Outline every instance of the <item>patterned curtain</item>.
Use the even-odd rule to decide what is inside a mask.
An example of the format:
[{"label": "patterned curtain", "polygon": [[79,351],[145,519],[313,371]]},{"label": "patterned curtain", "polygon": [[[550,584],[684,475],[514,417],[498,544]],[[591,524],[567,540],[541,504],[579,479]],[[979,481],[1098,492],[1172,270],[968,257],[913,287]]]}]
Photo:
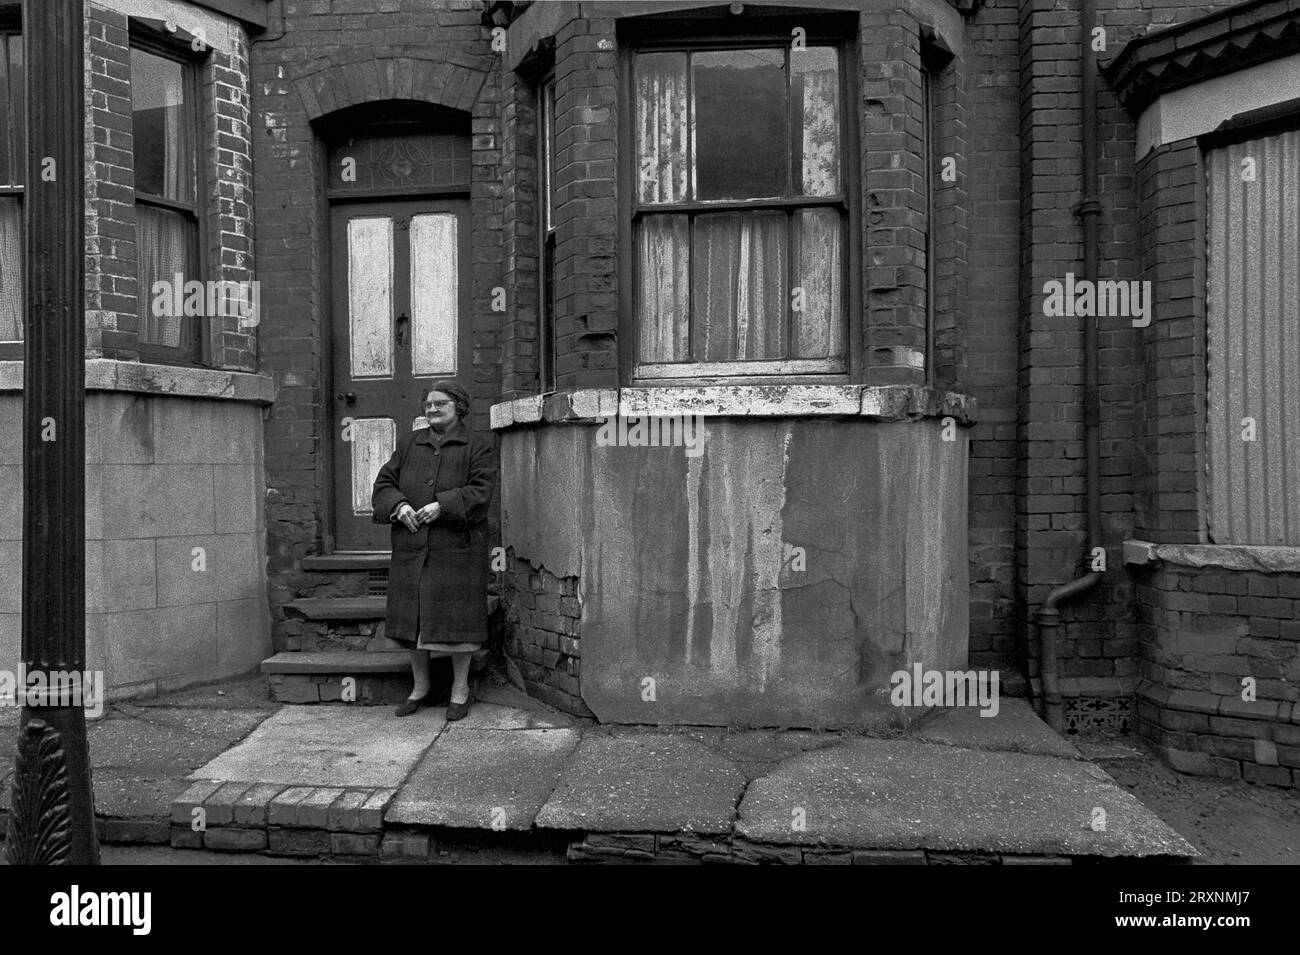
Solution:
[{"label": "patterned curtain", "polygon": [[687,162],[687,137],[691,134],[687,96],[687,61],[685,53],[655,53],[637,57],[637,163],[638,193],[641,201],[647,203],[679,202],[688,198],[689,172]]},{"label": "patterned curtain", "polygon": [[15,198],[0,198],[0,341],[21,341],[23,337],[23,323],[24,305],[22,279],[22,226],[21,201]]},{"label": "patterned curtain", "polygon": [[693,264],[694,281],[695,355],[698,361],[717,361],[775,359],[783,358],[785,347],[785,320],[788,304],[787,215],[783,212],[761,212],[705,214],[696,218]]},{"label": "patterned curtain", "polygon": [[839,82],[836,51],[825,47],[791,52],[792,95],[802,107],[803,126],[802,135],[802,177],[802,195],[828,196],[840,193]]},{"label": "patterned curtain", "polygon": [[192,224],[182,214],[137,203],[137,234],[140,268],[139,306],[140,342],[173,347],[190,347],[193,343],[193,326],[199,321],[198,317],[179,315],[154,315],[154,299],[153,284],[160,279],[173,286],[177,272],[187,281],[197,277],[192,269],[189,255]]},{"label": "patterned curtain", "polygon": [[640,273],[642,284],[639,298],[638,321],[640,333],[640,361],[655,363],[680,362],[689,360],[690,299],[690,221],[686,214],[646,216],[642,222],[638,245]]}]

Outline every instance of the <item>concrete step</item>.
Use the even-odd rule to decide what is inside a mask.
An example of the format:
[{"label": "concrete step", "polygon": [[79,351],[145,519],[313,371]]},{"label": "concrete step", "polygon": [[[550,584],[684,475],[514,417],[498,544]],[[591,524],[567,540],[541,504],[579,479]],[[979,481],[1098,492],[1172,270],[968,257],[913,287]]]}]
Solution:
[{"label": "concrete step", "polygon": [[268,679],[273,698],[282,703],[295,704],[318,703],[358,703],[364,705],[380,705],[399,702],[410,693],[412,681],[408,654],[403,650],[337,651],[302,651],[278,653],[262,662],[261,669]]},{"label": "concrete step", "polygon": [[[381,649],[362,650],[294,651],[278,653],[262,662],[261,669],[268,679],[273,698],[287,704],[332,703],[374,705],[397,703],[407,698],[413,686],[407,649]],[[433,696],[440,698],[450,693],[451,679],[450,664],[445,661],[435,661],[431,671]],[[485,664],[489,651],[483,650],[475,653],[471,668],[475,672]]]},{"label": "concrete step", "polygon": [[287,604],[286,608],[300,614],[310,620],[382,620],[386,613],[386,597],[336,597],[334,598],[300,598]]},{"label": "concrete step", "polygon": [[304,570],[350,572],[364,570],[385,570],[389,568],[391,560],[391,552],[363,552],[359,553],[341,553],[309,556],[302,559],[301,563]]},{"label": "concrete step", "polygon": [[262,662],[261,669],[264,674],[351,675],[402,672],[410,672],[407,652],[400,650],[370,651],[355,651],[339,650],[310,652],[304,651],[278,653]]},{"label": "concrete step", "polygon": [[[285,607],[311,620],[338,620],[359,621],[382,620],[386,614],[386,597],[333,597],[331,598],[302,598],[289,602]],[[496,612],[500,604],[500,599],[498,595],[488,594],[486,611],[489,616]]]}]

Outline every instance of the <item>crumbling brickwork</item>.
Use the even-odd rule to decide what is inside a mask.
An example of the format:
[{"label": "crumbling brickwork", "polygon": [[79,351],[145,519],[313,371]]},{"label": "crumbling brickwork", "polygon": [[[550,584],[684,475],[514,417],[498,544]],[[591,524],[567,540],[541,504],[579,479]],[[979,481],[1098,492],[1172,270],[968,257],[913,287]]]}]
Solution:
[{"label": "crumbling brickwork", "polygon": [[506,652],[519,670],[529,693],[568,712],[583,716],[592,715],[581,697],[581,666],[580,633],[582,612],[578,579],[574,577],[559,578],[508,551],[504,585],[507,629]]}]

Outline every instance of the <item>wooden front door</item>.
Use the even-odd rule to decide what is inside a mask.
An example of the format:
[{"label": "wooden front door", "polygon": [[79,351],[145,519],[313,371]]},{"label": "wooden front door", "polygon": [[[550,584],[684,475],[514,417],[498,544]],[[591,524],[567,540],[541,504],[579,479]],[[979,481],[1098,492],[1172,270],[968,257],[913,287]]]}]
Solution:
[{"label": "wooden front door", "polygon": [[335,204],[331,209],[333,352],[332,418],[335,551],[388,551],[389,527],[371,522],[371,489],[379,468],[389,459],[400,432],[426,426],[420,405],[422,391],[438,379],[457,377],[469,388],[472,354],[469,296],[471,266],[468,200],[432,200]]}]

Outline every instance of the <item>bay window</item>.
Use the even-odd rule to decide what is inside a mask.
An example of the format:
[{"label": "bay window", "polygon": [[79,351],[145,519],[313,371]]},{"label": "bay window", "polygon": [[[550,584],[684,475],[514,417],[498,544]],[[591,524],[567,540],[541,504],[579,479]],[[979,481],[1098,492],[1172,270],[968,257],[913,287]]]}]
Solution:
[{"label": "bay window", "polygon": [[749,40],[714,47],[660,46],[637,48],[632,55],[632,117],[635,148],[633,227],[638,378],[845,373],[848,214],[842,52],[836,45],[791,46],[788,36],[768,42]]}]

